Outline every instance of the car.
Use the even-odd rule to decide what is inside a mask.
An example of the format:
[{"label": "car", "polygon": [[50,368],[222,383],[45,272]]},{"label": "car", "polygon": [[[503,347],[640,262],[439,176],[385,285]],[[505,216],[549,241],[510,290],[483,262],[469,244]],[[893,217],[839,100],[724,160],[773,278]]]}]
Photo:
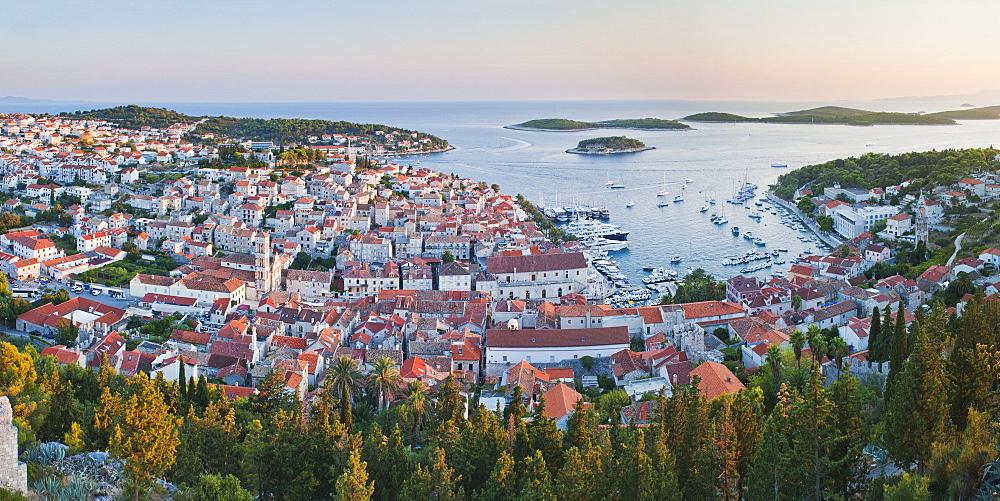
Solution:
[{"label": "car", "polygon": [[101,295],[101,291],[97,289],[94,289],[90,291],[93,296],[97,296]]}]

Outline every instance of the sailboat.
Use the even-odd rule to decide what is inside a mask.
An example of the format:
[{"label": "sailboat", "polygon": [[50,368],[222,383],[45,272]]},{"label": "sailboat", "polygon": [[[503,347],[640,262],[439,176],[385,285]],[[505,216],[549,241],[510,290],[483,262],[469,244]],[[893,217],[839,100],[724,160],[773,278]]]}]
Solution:
[{"label": "sailboat", "polygon": [[666,186],[666,174],[664,173],[663,179],[663,183],[661,191],[656,195],[659,197],[664,197],[670,195],[669,191],[667,191]]}]

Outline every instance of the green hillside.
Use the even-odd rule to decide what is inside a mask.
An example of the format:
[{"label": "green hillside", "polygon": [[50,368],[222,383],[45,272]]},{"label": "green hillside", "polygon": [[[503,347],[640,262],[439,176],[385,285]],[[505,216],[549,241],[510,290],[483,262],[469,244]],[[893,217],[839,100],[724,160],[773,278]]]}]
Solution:
[{"label": "green hillside", "polygon": [[926,115],[892,112],[879,112],[832,106],[825,106],[812,109],[788,112],[774,116],[758,118],[745,117],[733,114],[718,112],[701,113],[687,116],[683,120],[695,122],[743,122],[809,124],[833,124],[862,125],[866,126],[888,124],[925,125],[952,125],[956,122],[950,118],[943,116]]},{"label": "green hillside", "polygon": [[1000,106],[991,106],[985,107],[960,110],[947,111],[928,114],[927,116],[941,117],[956,120],[989,120],[1000,119]]}]

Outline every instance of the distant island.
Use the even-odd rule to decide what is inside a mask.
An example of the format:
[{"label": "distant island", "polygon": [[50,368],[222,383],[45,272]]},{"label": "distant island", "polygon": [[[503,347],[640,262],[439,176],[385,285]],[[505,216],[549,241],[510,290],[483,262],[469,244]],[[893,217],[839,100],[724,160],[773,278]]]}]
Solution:
[{"label": "distant island", "polygon": [[690,129],[690,126],[677,121],[654,118],[628,119],[619,119],[591,122],[587,122],[556,118],[532,120],[514,125],[507,126],[504,128],[519,130],[564,131],[570,131],[596,129],[623,129],[646,130],[681,130]]},{"label": "distant island", "polygon": [[956,125],[954,118],[961,118],[948,115],[972,113],[985,108],[926,114],[890,112],[880,112],[833,106],[826,106],[812,109],[790,112],[768,117],[754,118],[729,113],[715,112],[700,113],[687,116],[683,120],[693,122],[739,122],[809,124],[836,124],[865,126],[891,124],[918,125]]},{"label": "distant island", "polygon": [[614,136],[610,137],[602,137],[583,140],[579,142],[577,147],[565,151],[569,153],[595,155],[620,154],[625,153],[634,153],[654,149],[656,148],[647,146],[641,141],[623,136]]},{"label": "distant island", "polygon": [[451,150],[448,141],[426,133],[378,124],[364,124],[342,121],[298,119],[269,119],[199,116],[193,116],[167,109],[128,105],[111,108],[59,113],[62,118],[104,120],[125,128],[134,129],[149,128],[164,129],[178,123],[197,124],[191,133],[202,143],[212,144],[228,138],[272,143],[276,146],[285,145],[307,144],[315,146],[346,144],[348,136],[358,138],[353,145],[358,146],[366,143],[386,152],[402,154],[429,153]]},{"label": "distant island", "polygon": [[1000,119],[1000,106],[990,106],[986,107],[974,108],[940,112],[930,114],[927,116],[933,116],[942,117],[955,120],[991,120]]}]

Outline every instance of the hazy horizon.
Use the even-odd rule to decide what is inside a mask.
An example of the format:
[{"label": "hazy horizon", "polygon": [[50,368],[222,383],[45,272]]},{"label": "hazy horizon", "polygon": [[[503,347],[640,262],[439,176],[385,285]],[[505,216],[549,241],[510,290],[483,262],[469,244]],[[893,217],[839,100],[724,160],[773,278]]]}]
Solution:
[{"label": "hazy horizon", "polygon": [[993,25],[1000,3],[974,1],[956,5],[927,1],[890,0],[874,3],[855,0],[807,3],[778,0],[752,4],[735,0],[700,3],[636,0],[614,2],[552,0],[542,3],[523,0],[486,4],[442,0],[418,3],[394,1],[358,5],[306,0],[276,4],[259,0],[199,2],[140,3],[109,0],[98,3],[55,0],[6,7],[0,26],[5,71],[0,76],[0,95],[56,100],[126,103],[526,101],[565,100],[808,101],[869,101],[914,96],[962,96],[1000,87],[1000,69],[991,62],[1000,35]]}]

